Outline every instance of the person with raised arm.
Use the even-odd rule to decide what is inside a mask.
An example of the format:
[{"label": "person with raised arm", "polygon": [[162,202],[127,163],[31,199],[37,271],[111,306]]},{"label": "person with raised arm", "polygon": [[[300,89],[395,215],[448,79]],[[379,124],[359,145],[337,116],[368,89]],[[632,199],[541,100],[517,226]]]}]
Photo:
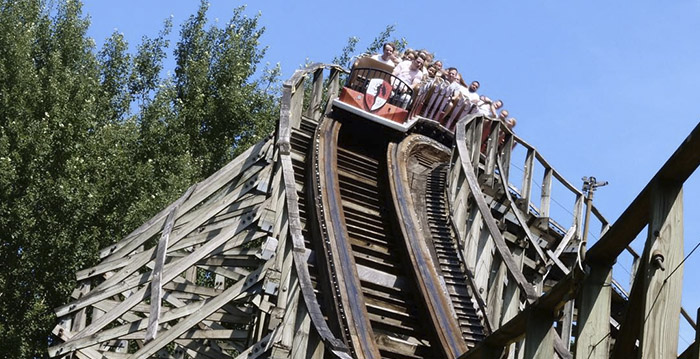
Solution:
[{"label": "person with raised arm", "polygon": [[497,110],[503,106],[503,102],[500,100],[492,101],[489,97],[481,95],[478,103],[475,107],[472,113],[477,113],[485,116],[492,117],[498,117]]}]

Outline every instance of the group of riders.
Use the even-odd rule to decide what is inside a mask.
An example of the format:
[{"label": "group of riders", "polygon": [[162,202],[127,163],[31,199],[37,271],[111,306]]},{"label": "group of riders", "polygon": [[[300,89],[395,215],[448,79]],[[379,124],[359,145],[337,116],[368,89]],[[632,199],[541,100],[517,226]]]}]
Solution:
[{"label": "group of riders", "polygon": [[469,106],[466,114],[480,114],[488,117],[500,119],[505,125],[512,129],[516,124],[516,119],[509,116],[509,111],[503,108],[503,102],[499,100],[492,101],[489,97],[477,94],[480,84],[477,80],[467,84],[459,72],[455,67],[444,68],[441,60],[434,60],[434,56],[428,50],[418,50],[406,49],[401,55],[397,54],[395,43],[388,42],[383,45],[382,54],[374,54],[371,58],[392,68],[392,74],[415,90],[427,83],[437,86],[447,86],[451,98],[445,106],[443,113],[448,114],[459,101],[463,100]]}]

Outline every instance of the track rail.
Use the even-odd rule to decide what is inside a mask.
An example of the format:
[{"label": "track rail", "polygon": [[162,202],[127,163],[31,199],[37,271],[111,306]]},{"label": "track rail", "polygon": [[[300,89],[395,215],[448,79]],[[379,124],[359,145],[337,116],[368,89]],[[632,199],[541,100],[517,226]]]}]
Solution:
[{"label": "track rail", "polygon": [[[389,136],[368,128],[364,120],[361,127],[350,121],[325,119],[320,126],[318,141],[317,175],[318,180],[315,186],[321,196],[316,201],[319,221],[326,249],[326,258],[335,291],[339,324],[352,353],[359,358],[435,358],[454,357],[467,349],[457,335],[460,345],[453,351],[439,341],[437,330],[453,316],[447,311],[443,313],[444,322],[431,319],[429,308],[420,289],[422,285],[416,282],[412,263],[406,255],[407,251],[402,234],[396,220],[388,180],[386,156]],[[442,293],[439,283],[435,289]],[[442,309],[449,310],[449,304]],[[358,129],[364,136],[359,136]]]},{"label": "track rail", "polygon": [[[428,163],[440,162],[440,157],[446,160],[450,155],[439,156],[442,151],[435,151],[438,155],[430,156],[430,149],[434,149],[438,144],[421,136],[410,136],[399,144],[390,144],[388,152],[388,162],[390,182],[394,204],[398,215],[403,220],[399,222],[407,250],[407,256],[410,261],[420,291],[427,304],[429,314],[441,344],[447,353],[448,357],[457,357],[468,349],[462,337],[459,325],[451,307],[449,297],[440,282],[435,263],[429,251],[428,245],[433,241],[427,241],[421,230],[421,224],[416,213],[413,199],[414,195],[410,184],[409,170],[423,167]],[[413,166],[409,166],[409,158],[420,148],[425,148],[428,155],[422,157],[423,161],[419,161]],[[413,170],[410,174],[415,175]],[[423,199],[417,198],[418,202]]]},{"label": "track rail", "polygon": [[[403,176],[401,182],[405,188],[403,192],[410,191],[411,195],[407,197],[414,208],[406,209],[406,214],[414,214],[414,227],[423,229],[420,234],[414,234],[424,243],[432,257],[433,266],[447,296],[447,304],[443,306],[450,309],[461,333],[449,333],[453,337],[462,337],[469,347],[475,346],[490,329],[483,320],[485,309],[483,303],[478,303],[480,297],[473,294],[475,286],[460,254],[456,238],[452,232],[445,194],[447,173],[450,150],[433,139],[420,135],[412,135],[395,147],[394,154],[398,162],[396,167]],[[404,222],[408,220],[407,215],[403,215]]]}]

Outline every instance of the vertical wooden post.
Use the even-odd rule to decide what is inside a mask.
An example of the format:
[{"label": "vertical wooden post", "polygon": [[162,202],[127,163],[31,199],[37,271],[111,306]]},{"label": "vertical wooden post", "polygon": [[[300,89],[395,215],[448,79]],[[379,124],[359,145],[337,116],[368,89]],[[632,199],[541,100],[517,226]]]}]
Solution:
[{"label": "vertical wooden post", "polygon": [[545,169],[542,185],[541,192],[541,200],[539,217],[549,217],[550,210],[551,192],[552,180],[553,170],[550,166]]},{"label": "vertical wooden post", "polygon": [[470,149],[472,157],[471,160],[472,164],[474,167],[474,173],[478,174],[481,152],[481,145],[482,141],[483,131],[484,122],[483,117],[478,117],[473,120],[471,127],[475,130],[473,130],[473,137]]},{"label": "vertical wooden post", "polygon": [[486,160],[484,168],[484,172],[485,184],[489,187],[494,187],[495,183],[495,172],[499,143],[500,121],[489,121],[491,122],[485,125],[490,127],[490,132],[486,144]]},{"label": "vertical wooden post", "polygon": [[550,312],[531,308],[527,320],[526,329],[525,352],[524,358],[529,359],[550,359],[554,358],[554,343],[553,336],[557,334],[552,330],[553,316]]},{"label": "vertical wooden post", "polygon": [[562,312],[562,318],[561,331],[560,336],[564,345],[567,350],[570,350],[571,343],[571,339],[573,323],[574,301],[570,299],[565,305]]},{"label": "vertical wooden post", "polygon": [[503,299],[504,282],[506,278],[506,267],[499,256],[495,256],[492,263],[491,271],[488,285],[487,300],[488,317],[491,319],[492,326],[492,330],[495,330],[500,327],[501,319],[500,321],[503,305]]},{"label": "vertical wooden post", "polygon": [[696,327],[696,332],[694,346],[694,350],[691,356],[692,359],[700,359],[700,307],[699,307],[697,312],[696,319],[697,326]]},{"label": "vertical wooden post", "polygon": [[289,124],[290,128],[299,128],[301,121],[301,117],[303,109],[304,97],[304,83],[303,78],[296,83],[292,85],[291,92],[292,90],[290,105],[290,113]]},{"label": "vertical wooden post", "polygon": [[319,67],[313,74],[313,80],[311,96],[305,115],[317,121],[321,118],[321,103],[323,96],[323,67]]},{"label": "vertical wooden post", "polygon": [[535,149],[529,148],[527,152],[525,160],[524,167],[523,179],[521,189],[521,198],[519,201],[519,207],[525,214],[529,213],[529,205],[531,196],[532,180],[532,176],[534,171],[534,167]]},{"label": "vertical wooden post", "polygon": [[514,137],[511,133],[504,131],[506,135],[504,143],[502,147],[502,160],[501,162],[503,166],[500,170],[502,171],[507,182],[505,184],[506,188],[508,188],[509,173],[511,158],[514,142]]},{"label": "vertical wooden post", "polygon": [[338,94],[340,86],[340,75],[341,71],[335,67],[331,67],[330,73],[328,81],[327,94],[328,101],[325,109],[325,113],[329,113],[332,105],[332,100],[338,97]]},{"label": "vertical wooden post", "polygon": [[651,196],[649,231],[643,258],[645,264],[638,274],[643,275],[644,315],[639,336],[640,346],[638,353],[641,358],[675,358],[677,354],[678,336],[679,327],[683,270],[680,264],[683,258],[683,223],[682,184],[670,184],[658,182],[653,188]]},{"label": "vertical wooden post", "polygon": [[608,358],[610,340],[609,336],[610,326],[609,322],[610,318],[611,289],[612,267],[608,265],[593,264],[588,266],[578,303],[579,307],[578,314],[578,333],[576,343],[576,357],[595,359]]},{"label": "vertical wooden post", "polygon": [[[511,278],[508,278],[508,282],[505,289],[503,304],[503,312],[501,316],[501,320],[499,326],[504,324],[517,315],[520,310],[520,291],[516,281]],[[520,270],[522,270],[525,247],[519,245],[511,249],[514,258]],[[509,344],[508,359],[515,359],[516,349],[520,349],[519,351],[522,355],[522,341]],[[525,242],[518,241],[521,243]]]}]

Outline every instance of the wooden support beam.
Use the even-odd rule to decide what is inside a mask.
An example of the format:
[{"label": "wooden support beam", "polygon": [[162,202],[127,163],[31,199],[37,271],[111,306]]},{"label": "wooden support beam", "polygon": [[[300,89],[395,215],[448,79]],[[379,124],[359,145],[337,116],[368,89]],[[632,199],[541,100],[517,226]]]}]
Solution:
[{"label": "wooden support beam", "polygon": [[503,262],[499,257],[494,257],[491,267],[487,295],[487,303],[486,307],[488,312],[488,318],[490,318],[493,324],[492,330],[497,329],[500,325],[500,319],[503,308],[503,303],[504,283],[507,277],[506,268],[503,264]]},{"label": "wooden support beam", "polygon": [[499,159],[497,162],[497,166],[500,176],[502,186],[511,210],[515,216],[517,220],[524,232],[528,241],[537,254],[542,265],[549,267],[552,262],[545,254],[531,232],[525,216],[516,205],[512,199],[508,186],[504,171],[504,167]]},{"label": "wooden support beam", "polygon": [[[594,263],[612,265],[617,257],[630,243],[647,223],[649,210],[648,206],[651,190],[661,180],[667,183],[683,183],[693,173],[700,163],[700,123],[688,137],[615,223],[602,235],[600,240],[591,248],[587,255],[586,264]],[[501,346],[509,344],[524,335],[525,331],[526,313],[534,308],[559,308],[564,302],[568,301],[582,279],[582,273],[575,268],[564,278],[557,283],[551,290],[531,304],[523,311],[486,338],[481,344],[467,353],[463,358],[478,358],[484,346]],[[464,132],[465,124],[473,119],[468,117],[460,121],[457,129],[458,147],[463,138],[458,136]],[[635,293],[635,287],[642,288],[635,284],[631,296],[630,307],[634,307],[634,298],[642,296]],[[632,350],[628,350],[615,357],[626,357]],[[678,307],[672,316],[678,317],[680,311]],[[627,317],[639,318],[627,315]],[[619,342],[615,344],[617,349]],[[644,271],[641,267],[640,273]]]},{"label": "wooden support beam", "polygon": [[[693,355],[690,357],[693,359],[700,359],[700,326],[699,324],[696,328],[695,339]],[[696,323],[700,324],[700,306],[697,311],[696,319]]]},{"label": "wooden support beam", "polygon": [[134,354],[134,358],[146,358],[152,355],[170,342],[174,340],[201,321],[229,302],[243,296],[246,290],[256,284],[263,279],[268,268],[268,262],[250,274],[246,280],[242,280],[229,288],[220,295],[208,300],[200,310],[181,320],[171,328],[163,333],[163,335],[149,342],[141,348]]},{"label": "wooden support beam", "polygon": [[639,336],[639,358],[667,358],[674,357],[677,353],[681,300],[683,269],[681,265],[683,258],[683,222],[682,185],[658,182],[652,191],[651,216],[649,226],[649,232],[643,258],[646,263],[644,271],[639,273],[644,276],[643,287],[644,299],[643,314],[644,318]]},{"label": "wooden support beam", "polygon": [[570,350],[572,334],[573,324],[574,305],[574,301],[570,299],[565,305],[562,311],[561,325],[560,332],[560,337],[563,344],[567,350]]},{"label": "wooden support beam", "polygon": [[[486,121],[484,125],[490,127],[488,138],[486,144],[486,158],[484,167],[485,185],[489,187],[493,188],[495,184],[495,170],[497,163],[498,156],[500,121]],[[473,145],[479,148],[484,148],[475,142]]]},{"label": "wooden support beam", "polygon": [[576,344],[576,353],[578,357],[594,359],[607,359],[609,354],[610,334],[610,312],[612,267],[605,265],[591,265],[587,268],[578,302],[578,332]]},{"label": "wooden support beam", "polygon": [[325,110],[325,114],[329,113],[332,107],[332,100],[338,97],[340,86],[340,74],[343,72],[336,67],[332,67],[330,73],[328,81],[327,94],[328,101]]},{"label": "wooden support beam", "polygon": [[[537,296],[532,286],[526,279],[517,266],[509,249],[484,198],[484,196],[477,182],[476,176],[473,170],[473,164],[469,162],[469,152],[465,138],[465,125],[458,125],[457,132],[457,145],[462,163],[462,168],[466,176],[468,186],[477,205],[478,210],[483,217],[484,222],[490,233],[498,253],[503,260],[509,273],[518,284],[521,290],[529,300],[534,300]],[[469,121],[471,117],[467,117],[461,121]],[[479,152],[478,147],[475,151]]]},{"label": "wooden support beam", "polygon": [[531,195],[532,182],[532,178],[534,171],[534,160],[536,154],[534,148],[529,148],[526,155],[524,166],[524,170],[521,188],[521,198],[518,203],[521,209],[525,213],[529,213],[529,206]]},{"label": "wooden support beam", "polygon": [[164,228],[163,228],[157,249],[154,268],[152,272],[151,291],[151,307],[147,332],[144,340],[147,341],[153,340],[157,335],[158,326],[160,317],[162,293],[162,276],[169,239],[174,223],[179,206],[189,197],[196,187],[196,185],[189,188],[185,194],[181,198],[176,201],[169,214],[167,215]]},{"label": "wooden support beam", "polygon": [[[197,190],[188,197],[190,198],[181,205],[181,213],[186,213],[230,181],[235,174],[243,173],[247,168],[251,166],[266,155],[270,147],[271,141],[266,140],[258,143],[247,150],[242,154],[209,177],[197,184]],[[127,236],[122,240],[100,251],[100,258],[110,257],[110,259],[116,259],[126,256],[141,245],[152,236],[156,234],[162,227],[167,215],[175,204],[173,203]]]},{"label": "wooden support beam", "polygon": [[[470,148],[471,152],[462,154],[460,152],[460,158],[470,155],[470,161],[474,172],[478,173],[479,166],[481,154],[481,144],[484,139],[482,138],[483,134],[483,127],[486,126],[484,118],[480,116],[476,116],[478,117],[473,117],[473,124],[469,127],[472,129],[471,144],[473,144]],[[462,137],[458,137],[457,143],[464,143],[467,138],[466,136]],[[458,125],[457,131],[458,131],[465,126]],[[467,119],[461,121],[469,121],[469,116]]]},{"label": "wooden support beam", "polygon": [[505,139],[504,143],[500,147],[502,152],[501,155],[502,168],[500,170],[505,178],[505,187],[508,191],[509,179],[509,175],[512,152],[514,144],[514,138],[513,134],[509,131],[504,130],[503,133],[505,133]]},{"label": "wooden support beam", "polygon": [[530,311],[526,321],[526,329],[525,354],[525,359],[549,359],[554,357],[554,338],[556,334],[552,329],[552,324],[554,319],[552,313],[546,310],[535,310]]},{"label": "wooden support beam", "polygon": [[320,67],[313,72],[313,83],[311,92],[311,96],[306,112],[306,116],[315,120],[318,121],[322,114],[321,103],[323,96],[323,67]]},{"label": "wooden support beam", "polygon": [[541,200],[539,212],[539,217],[549,217],[550,211],[551,198],[552,178],[553,170],[551,167],[545,168],[541,189]]}]

